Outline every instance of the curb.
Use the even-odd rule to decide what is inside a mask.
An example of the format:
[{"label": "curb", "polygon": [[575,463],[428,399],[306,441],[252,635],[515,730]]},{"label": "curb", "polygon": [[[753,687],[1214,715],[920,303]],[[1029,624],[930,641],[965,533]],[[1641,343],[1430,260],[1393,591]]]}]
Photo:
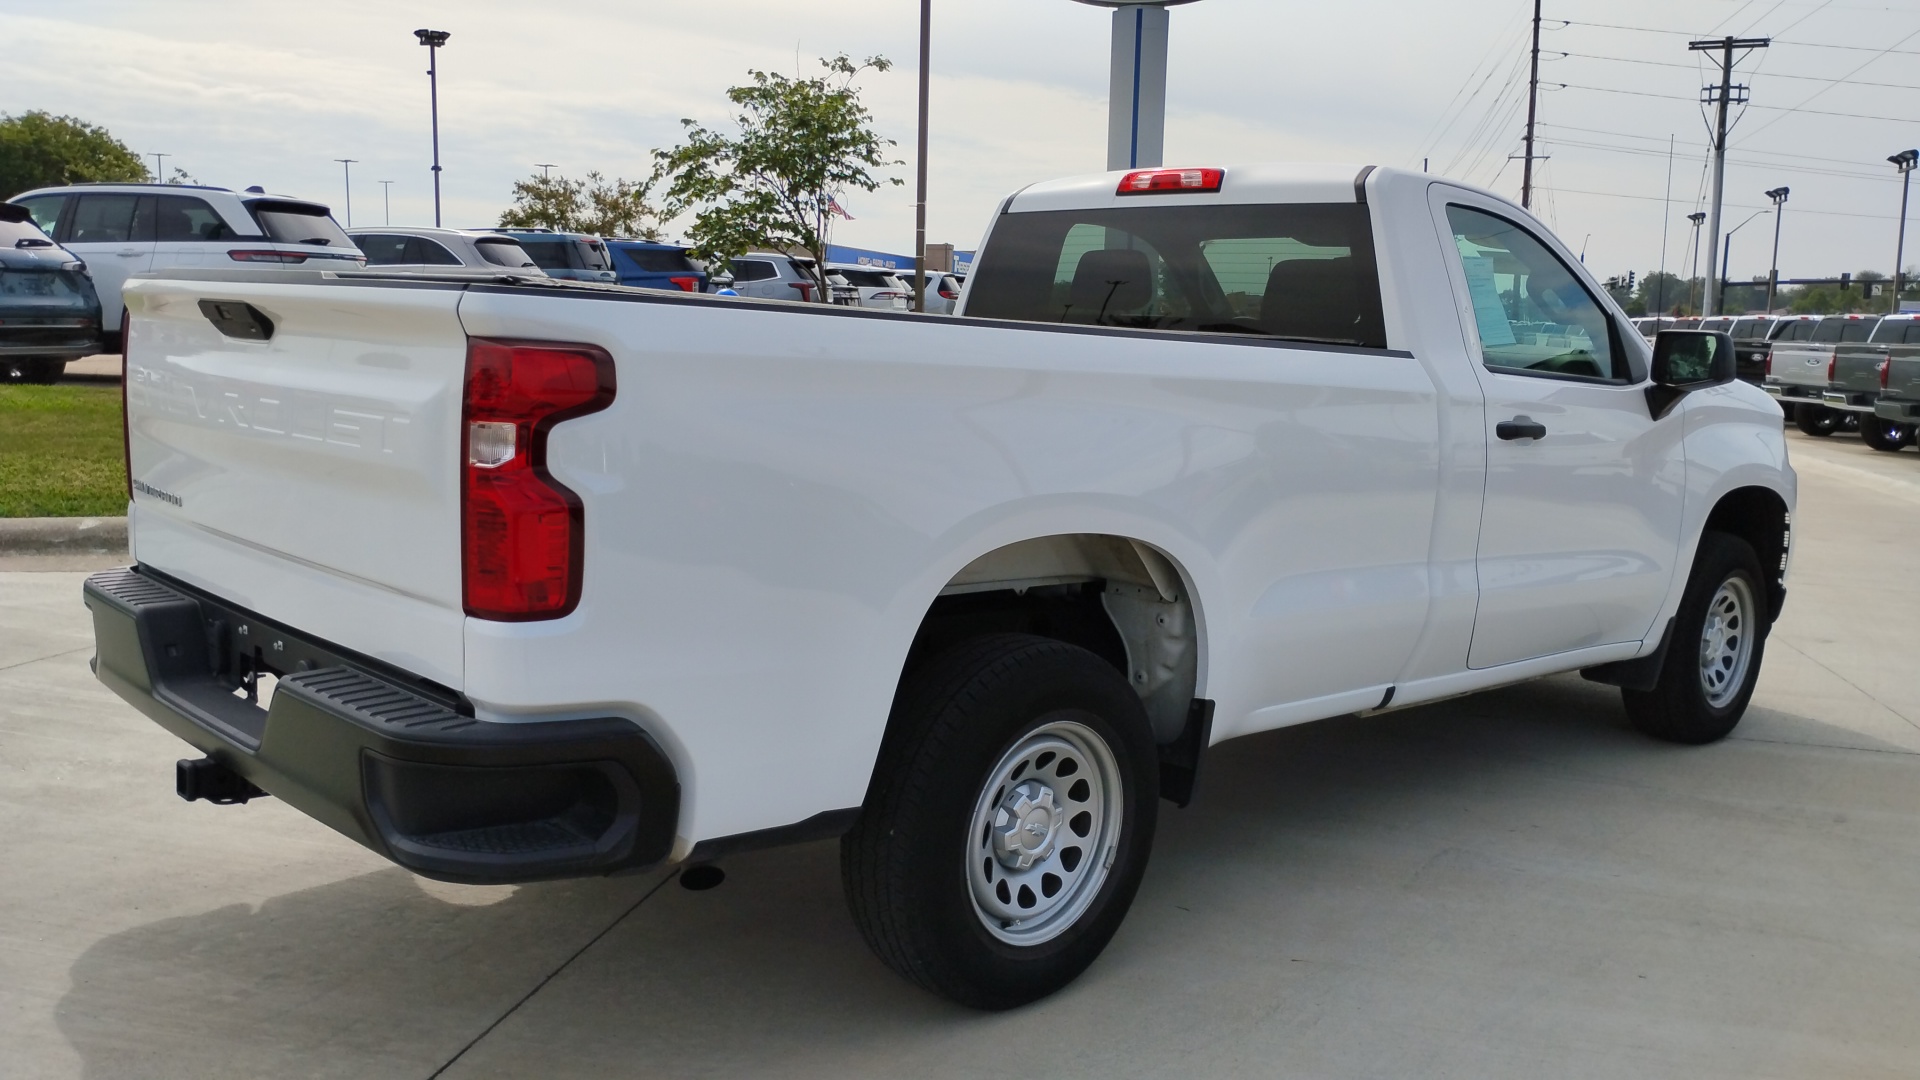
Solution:
[{"label": "curb", "polygon": [[80,517],[76,518],[0,518],[0,555],[110,555],[126,553],[128,548],[127,518],[123,517]]}]

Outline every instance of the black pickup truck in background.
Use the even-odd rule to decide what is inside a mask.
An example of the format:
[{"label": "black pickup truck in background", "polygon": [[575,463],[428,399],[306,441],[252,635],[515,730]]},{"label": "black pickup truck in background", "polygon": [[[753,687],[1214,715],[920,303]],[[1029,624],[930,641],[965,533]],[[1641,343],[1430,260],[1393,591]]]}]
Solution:
[{"label": "black pickup truck in background", "polygon": [[1701,320],[1695,330],[1726,333],[1733,338],[1736,348],[1737,377],[1756,386],[1764,385],[1770,348],[1769,335],[1780,320],[1770,315],[1736,317],[1717,317]]}]

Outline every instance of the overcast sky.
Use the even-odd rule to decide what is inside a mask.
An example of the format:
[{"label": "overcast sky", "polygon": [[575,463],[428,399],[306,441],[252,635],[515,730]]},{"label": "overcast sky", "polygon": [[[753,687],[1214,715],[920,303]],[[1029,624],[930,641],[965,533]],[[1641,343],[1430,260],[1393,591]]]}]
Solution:
[{"label": "overcast sky", "polygon": [[[725,123],[724,91],[754,67],[812,74],[822,54],[886,55],[899,66],[863,83],[880,131],[912,157],[918,3],[913,0],[630,0],[403,2],[396,0],[0,0],[0,113],[42,109],[98,122],[140,153],[162,152],[205,184],[268,189],[327,201],[346,220],[340,158],[353,158],[353,219],[360,226],[385,220],[379,180],[390,180],[393,223],[431,224],[426,55],[411,34],[420,25],[452,32],[439,64],[445,215],[448,225],[490,225],[509,201],[511,181],[547,161],[569,174],[645,175],[651,149],[673,143],[682,117]],[[1536,209],[1600,275],[1649,270],[1665,264],[1685,273],[1689,214],[1704,195],[1706,131],[1697,97],[1715,69],[1685,47],[1690,35],[1777,35],[1781,40],[1737,67],[1753,98],[1730,139],[1728,227],[1767,205],[1766,188],[1792,187],[1780,245],[1783,277],[1891,268],[1901,187],[1885,157],[1920,140],[1920,0],[1547,0]],[[1518,194],[1525,105],[1527,0],[1208,0],[1173,10],[1167,144],[1169,165],[1300,159],[1411,165]],[[1064,0],[935,0],[930,240],[972,247],[1001,196],[1035,181],[1103,166],[1109,13]],[[899,252],[912,250],[911,165],[895,170],[910,186],[849,195],[836,241]],[[1773,218],[1763,215],[1733,237],[1734,276],[1766,272]]]}]

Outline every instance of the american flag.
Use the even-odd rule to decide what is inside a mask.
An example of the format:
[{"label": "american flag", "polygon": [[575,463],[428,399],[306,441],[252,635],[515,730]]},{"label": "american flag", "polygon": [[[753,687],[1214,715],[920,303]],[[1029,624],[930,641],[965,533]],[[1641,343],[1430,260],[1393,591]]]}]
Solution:
[{"label": "american flag", "polygon": [[829,213],[836,215],[846,220],[855,220],[853,216],[842,207],[832,195],[827,196],[827,208]]}]

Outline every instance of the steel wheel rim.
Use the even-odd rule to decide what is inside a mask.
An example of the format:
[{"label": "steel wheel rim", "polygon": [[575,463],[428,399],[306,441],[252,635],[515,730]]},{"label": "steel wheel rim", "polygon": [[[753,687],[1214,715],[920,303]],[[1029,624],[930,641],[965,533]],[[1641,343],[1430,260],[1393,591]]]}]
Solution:
[{"label": "steel wheel rim", "polygon": [[1124,818],[1124,787],[1116,759],[1104,740],[1084,723],[1056,719],[1024,735],[991,770],[976,800],[966,844],[966,870],[973,907],[984,928],[1001,942],[1029,947],[1051,940],[1075,924],[1101,890],[1116,854]]},{"label": "steel wheel rim", "polygon": [[1701,636],[1699,664],[1701,687],[1708,704],[1714,708],[1723,708],[1737,696],[1745,681],[1752,656],[1756,626],[1754,617],[1755,607],[1753,592],[1744,577],[1733,576],[1720,585],[1708,605]]}]

